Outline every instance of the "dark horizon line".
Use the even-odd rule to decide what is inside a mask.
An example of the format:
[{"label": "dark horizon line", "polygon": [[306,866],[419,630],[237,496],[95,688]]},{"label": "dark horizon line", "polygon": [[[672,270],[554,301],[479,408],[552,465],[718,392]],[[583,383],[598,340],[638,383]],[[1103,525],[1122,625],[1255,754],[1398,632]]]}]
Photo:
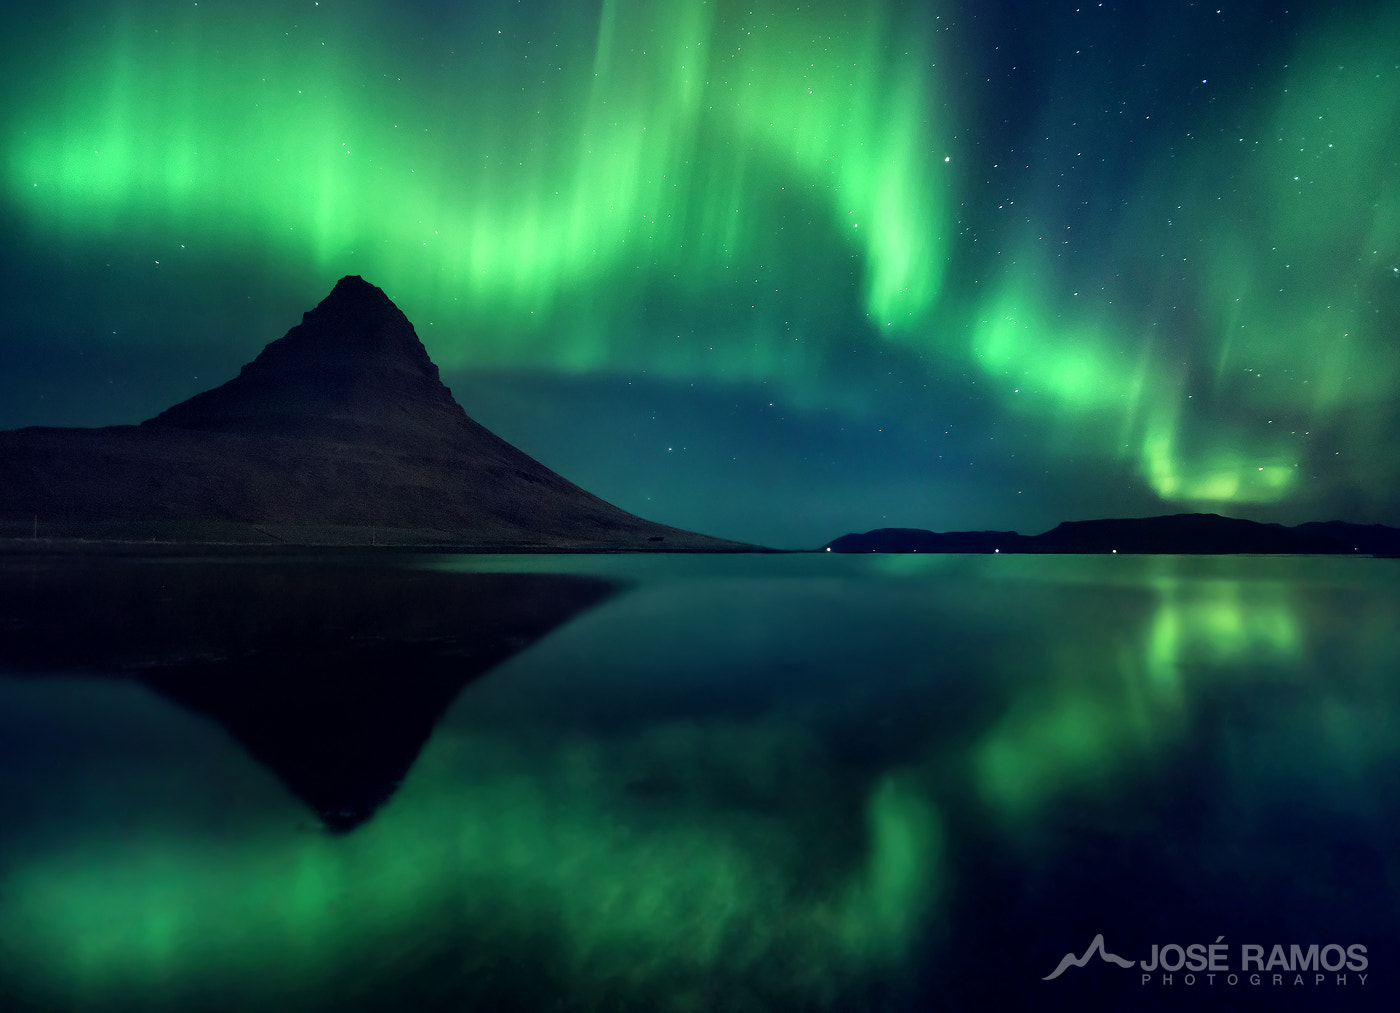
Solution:
[{"label": "dark horizon line", "polygon": [[1023,535],[1015,531],[975,530],[940,532],[915,528],[880,528],[861,533],[848,533],[830,541],[818,551],[853,552],[888,552],[1067,554],[1219,554],[1400,555],[1400,527],[1333,520],[1304,522],[1293,526],[1206,513],[1184,512],[1146,517],[1065,521],[1037,535]]}]

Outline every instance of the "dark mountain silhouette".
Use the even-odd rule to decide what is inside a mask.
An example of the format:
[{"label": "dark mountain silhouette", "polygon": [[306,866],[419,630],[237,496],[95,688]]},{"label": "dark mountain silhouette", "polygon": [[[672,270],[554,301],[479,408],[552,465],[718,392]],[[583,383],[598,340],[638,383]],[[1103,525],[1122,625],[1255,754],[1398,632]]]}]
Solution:
[{"label": "dark mountain silhouette", "polygon": [[1312,522],[1292,527],[1206,514],[1178,514],[1148,518],[1064,522],[1048,532],[1032,536],[1009,532],[984,531],[939,533],[917,529],[889,528],[844,535],[827,544],[826,549],[833,552],[1046,553],[1232,554],[1237,553],[1286,554],[1358,554],[1393,555],[1400,551],[1400,530],[1379,525],[1359,525],[1342,522]]},{"label": "dark mountain silhouette", "polygon": [[1022,545],[1026,537],[1010,531],[977,531],[940,533],[921,529],[899,528],[882,528],[861,534],[853,533],[841,536],[828,543],[824,548],[833,552],[915,552],[938,553],[990,553],[996,551],[1028,551],[1010,547]]},{"label": "dark mountain silhouette", "polygon": [[30,677],[83,674],[139,681],[173,702],[218,722],[257,760],[266,766],[334,832],[347,832],[370,818],[406,777],[437,723],[467,683],[619,590],[613,582],[571,575],[454,573],[317,557],[264,567],[239,560],[174,560],[55,558],[42,562],[0,559],[0,666]]},{"label": "dark mountain silhouette", "polygon": [[478,549],[739,551],[752,547],[647,522],[575,486],[473,421],[454,400],[407,318],[379,288],[350,275],[283,337],[271,343],[232,380],[172,407],[141,425],[89,429],[31,428],[0,433],[0,531],[9,534],[194,541],[353,543],[443,543]]},{"label": "dark mountain silhouette", "polygon": [[446,441],[452,446],[507,461],[519,453],[471,420],[453,398],[407,318],[381,290],[357,276],[341,278],[329,296],[283,337],[267,345],[233,380],[172,407],[142,425],[149,430],[173,429],[310,437],[345,443],[370,443],[416,451],[427,441]]}]

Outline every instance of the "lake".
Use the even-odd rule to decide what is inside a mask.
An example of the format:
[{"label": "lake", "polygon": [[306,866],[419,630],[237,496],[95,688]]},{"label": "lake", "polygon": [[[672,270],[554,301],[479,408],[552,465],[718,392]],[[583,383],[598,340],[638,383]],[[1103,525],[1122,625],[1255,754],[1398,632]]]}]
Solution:
[{"label": "lake", "polygon": [[1312,557],[743,555],[489,556],[346,554],[321,557],[170,559],[0,558],[0,1009],[23,1011],[617,1010],[1394,1009],[1400,949],[1400,560]]}]

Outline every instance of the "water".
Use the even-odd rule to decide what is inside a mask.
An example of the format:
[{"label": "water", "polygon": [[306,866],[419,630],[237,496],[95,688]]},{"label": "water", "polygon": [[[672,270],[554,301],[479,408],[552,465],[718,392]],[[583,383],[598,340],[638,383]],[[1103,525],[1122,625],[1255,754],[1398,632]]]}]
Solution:
[{"label": "water", "polygon": [[[1395,560],[1236,557],[822,556],[442,556],[190,561],[4,559],[0,578],[0,1008],[22,1010],[463,1010],[1392,1009],[1400,970],[1400,582]],[[1084,955],[1097,935],[1130,969],[1094,957],[1046,982],[1067,954]],[[1216,971],[1183,959],[1217,942]]]}]

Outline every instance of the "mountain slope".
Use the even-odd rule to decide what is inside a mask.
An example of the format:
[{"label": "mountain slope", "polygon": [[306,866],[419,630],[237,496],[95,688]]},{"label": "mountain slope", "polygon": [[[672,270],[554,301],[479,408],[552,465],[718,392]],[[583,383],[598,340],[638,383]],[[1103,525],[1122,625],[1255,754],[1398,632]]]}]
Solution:
[{"label": "mountain slope", "polygon": [[42,428],[0,432],[0,533],[82,537],[355,543],[373,541],[450,543],[478,549],[736,551],[751,547],[648,522],[582,490],[473,421],[453,399],[408,320],[379,288],[351,275],[282,338],[269,344],[237,377],[161,413],[141,425],[86,430]]}]

